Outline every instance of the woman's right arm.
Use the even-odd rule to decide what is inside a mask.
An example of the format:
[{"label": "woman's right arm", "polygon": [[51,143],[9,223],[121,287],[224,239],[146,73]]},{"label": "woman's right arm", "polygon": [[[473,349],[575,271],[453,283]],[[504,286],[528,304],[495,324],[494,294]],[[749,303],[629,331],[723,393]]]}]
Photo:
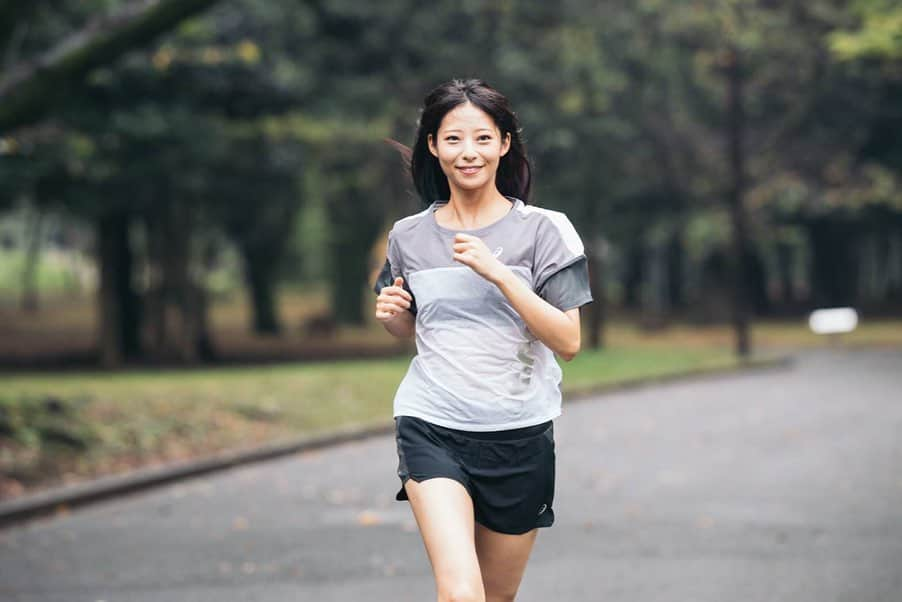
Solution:
[{"label": "woman's right arm", "polygon": [[400,338],[407,338],[415,335],[415,316],[408,310],[411,306],[412,297],[403,287],[403,281],[402,277],[397,277],[392,286],[382,288],[376,302],[376,317],[383,325],[386,330],[393,335]]}]

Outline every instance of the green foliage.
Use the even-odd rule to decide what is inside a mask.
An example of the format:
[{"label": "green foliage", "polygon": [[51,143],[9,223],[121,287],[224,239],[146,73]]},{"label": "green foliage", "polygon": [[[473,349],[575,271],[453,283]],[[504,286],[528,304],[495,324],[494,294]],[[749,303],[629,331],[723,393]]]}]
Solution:
[{"label": "green foliage", "polygon": [[853,3],[853,10],[860,19],[859,26],[855,29],[833,32],[830,37],[831,50],[841,59],[848,60],[863,58],[875,58],[897,60],[902,59],[902,6],[891,0],[859,0]]},{"label": "green foliage", "polygon": [[98,441],[97,432],[90,419],[85,416],[84,411],[91,401],[86,398],[66,398],[54,396],[15,396],[5,393],[0,396],[0,440],[7,439],[29,448],[83,453]]},{"label": "green foliage", "polygon": [[[434,84],[452,77],[480,76],[507,93],[519,115],[536,169],[534,203],[567,211],[587,242],[603,235],[624,258],[634,246],[657,245],[685,230],[693,261],[724,245],[729,232],[720,209],[730,184],[725,139],[725,73],[734,57],[740,62],[746,113],[747,201],[759,232],[774,222],[800,222],[832,216],[855,221],[900,212],[900,187],[902,99],[898,73],[900,8],[888,0],[790,2],[614,0],[557,3],[387,0],[379,3],[235,0],[185,22],[151,46],[91,72],[84,94],[75,96],[43,126],[0,138],[0,210],[23,200],[90,219],[124,210],[139,223],[175,207],[187,207],[197,248],[231,248],[231,265],[256,270],[263,287],[275,288],[279,281],[328,281],[354,314],[366,276],[348,266],[365,265],[380,228],[417,207],[386,136],[410,144],[421,98]],[[117,9],[122,1],[35,3],[18,56],[32,58],[99,12]],[[222,272],[212,280],[220,292],[228,287]],[[195,255],[191,269],[204,271]]]}]

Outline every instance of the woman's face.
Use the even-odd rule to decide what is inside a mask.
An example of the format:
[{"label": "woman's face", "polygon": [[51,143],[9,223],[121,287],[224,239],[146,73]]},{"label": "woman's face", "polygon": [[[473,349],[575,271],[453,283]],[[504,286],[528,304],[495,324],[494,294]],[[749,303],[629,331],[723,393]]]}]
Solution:
[{"label": "woman's face", "polygon": [[495,177],[501,157],[508,152],[510,145],[510,133],[503,137],[493,119],[486,113],[471,103],[467,102],[456,107],[445,115],[435,136],[429,135],[428,140],[430,152],[438,158],[441,167],[448,179],[450,188],[470,191],[494,185]]}]

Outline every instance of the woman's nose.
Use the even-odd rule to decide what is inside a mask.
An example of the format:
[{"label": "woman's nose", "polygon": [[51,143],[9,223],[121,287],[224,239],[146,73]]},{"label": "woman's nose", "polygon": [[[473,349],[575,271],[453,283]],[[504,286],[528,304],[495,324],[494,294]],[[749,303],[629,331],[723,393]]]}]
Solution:
[{"label": "woman's nose", "polygon": [[464,145],[462,151],[462,157],[466,160],[474,160],[476,157],[475,149],[472,142],[467,140],[468,141],[464,141]]}]

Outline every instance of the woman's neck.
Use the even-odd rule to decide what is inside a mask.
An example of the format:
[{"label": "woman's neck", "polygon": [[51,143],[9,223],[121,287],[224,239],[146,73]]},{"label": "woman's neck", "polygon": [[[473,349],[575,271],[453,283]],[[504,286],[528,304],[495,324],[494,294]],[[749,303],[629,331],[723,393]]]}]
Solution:
[{"label": "woman's neck", "polygon": [[440,217],[443,226],[468,230],[477,229],[483,226],[493,223],[505,215],[510,210],[511,202],[500,193],[494,185],[483,189],[469,191],[452,188],[449,202],[435,211]]}]

